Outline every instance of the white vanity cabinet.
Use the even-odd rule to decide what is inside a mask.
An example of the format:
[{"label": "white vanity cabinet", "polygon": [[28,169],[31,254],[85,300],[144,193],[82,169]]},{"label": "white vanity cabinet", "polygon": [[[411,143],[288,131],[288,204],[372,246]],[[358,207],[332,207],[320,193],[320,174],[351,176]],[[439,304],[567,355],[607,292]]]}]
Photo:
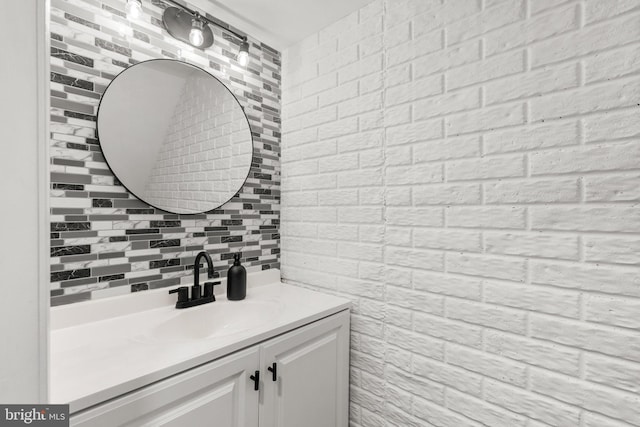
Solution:
[{"label": "white vanity cabinet", "polygon": [[259,393],[253,390],[253,382],[249,378],[257,368],[259,361],[259,347],[253,347],[153,384],[72,416],[70,424],[74,426],[92,427],[139,426],[159,426],[184,427],[191,426],[258,427],[258,405]]},{"label": "white vanity cabinet", "polygon": [[348,425],[349,341],[349,323],[348,312],[344,312],[316,323],[265,342],[261,347],[260,357],[264,384],[264,393],[260,408],[260,427],[336,427]]},{"label": "white vanity cabinet", "polygon": [[[348,422],[349,330],[349,311],[345,310],[248,348],[197,367],[72,415],[71,426],[112,427],[119,426],[228,427],[346,427]],[[259,370],[259,391],[255,389],[255,372]],[[272,372],[275,363],[276,376]]]}]

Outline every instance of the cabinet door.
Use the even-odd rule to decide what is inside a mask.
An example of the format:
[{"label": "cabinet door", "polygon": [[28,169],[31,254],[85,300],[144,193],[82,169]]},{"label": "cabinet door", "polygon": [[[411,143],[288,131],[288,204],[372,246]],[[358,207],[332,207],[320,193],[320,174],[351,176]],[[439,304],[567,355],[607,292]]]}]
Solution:
[{"label": "cabinet door", "polygon": [[254,382],[249,378],[259,367],[259,349],[255,347],[248,350],[237,353],[159,382],[92,409],[75,414],[71,418],[71,425],[93,427],[137,426],[198,427],[202,426],[221,427],[258,427],[258,391],[254,391]]},{"label": "cabinet door", "polygon": [[[348,423],[349,329],[349,311],[343,312],[301,328],[265,343],[261,347],[261,375],[264,387],[263,397],[260,407],[260,427],[346,427]],[[276,364],[276,381],[268,368]]]}]

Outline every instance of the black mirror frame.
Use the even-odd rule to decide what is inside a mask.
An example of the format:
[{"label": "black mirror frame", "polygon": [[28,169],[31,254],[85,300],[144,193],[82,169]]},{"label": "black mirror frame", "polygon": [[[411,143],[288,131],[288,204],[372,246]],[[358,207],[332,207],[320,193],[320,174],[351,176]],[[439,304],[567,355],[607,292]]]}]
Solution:
[{"label": "black mirror frame", "polygon": [[[133,196],[156,210],[178,215],[200,215],[208,213],[220,208],[231,201],[244,187],[253,167],[253,160],[255,148],[253,133],[250,123],[244,108],[235,95],[222,81],[204,69],[200,67],[186,62],[173,59],[159,58],[139,62],[128,67],[115,76],[107,86],[100,98],[100,101],[96,113],[96,138],[106,164],[113,175],[126,190]],[[247,174],[240,187],[234,193],[231,197],[212,209],[206,211],[185,213],[179,212],[172,212],[153,205],[144,200],[128,188],[125,184],[117,175],[109,163],[107,157],[102,149],[102,145],[99,135],[99,130],[98,119],[100,112],[100,108],[105,95],[114,81],[129,70],[136,66],[157,61],[167,61],[178,62],[183,64],[200,70],[219,82],[233,97],[242,111],[246,121],[251,140],[251,160]]]}]

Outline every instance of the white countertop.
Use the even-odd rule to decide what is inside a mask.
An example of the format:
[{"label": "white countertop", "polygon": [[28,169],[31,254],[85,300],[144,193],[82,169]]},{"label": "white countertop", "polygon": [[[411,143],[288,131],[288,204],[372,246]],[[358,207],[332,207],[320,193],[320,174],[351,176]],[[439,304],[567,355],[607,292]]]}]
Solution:
[{"label": "white countertop", "polygon": [[[51,312],[50,365],[50,403],[69,403],[73,413],[183,371],[234,352],[348,308],[350,304],[348,300],[280,283],[278,270],[249,274],[247,296],[244,301],[229,301],[216,290],[217,302],[180,310],[174,308],[176,295],[168,295],[168,288],[53,308]],[[185,339],[181,339],[182,325],[172,320],[178,315],[186,315],[196,319],[201,319],[215,313],[231,317],[265,316],[265,319],[253,319],[251,328],[234,332],[217,332],[210,337],[193,339],[191,335],[199,336],[198,328],[207,325],[193,325],[196,329],[185,328]],[[155,339],[152,331],[164,331],[166,327],[170,338]],[[268,307],[264,314],[256,314],[253,307]]]}]

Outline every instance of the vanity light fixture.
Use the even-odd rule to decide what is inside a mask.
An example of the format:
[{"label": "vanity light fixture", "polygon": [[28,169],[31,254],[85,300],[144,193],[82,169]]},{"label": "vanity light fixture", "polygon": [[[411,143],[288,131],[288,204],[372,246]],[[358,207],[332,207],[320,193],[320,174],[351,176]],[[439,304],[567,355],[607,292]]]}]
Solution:
[{"label": "vanity light fixture", "polygon": [[142,14],[142,5],[141,0],[128,0],[125,7],[125,11],[129,20],[134,20],[139,18]]},{"label": "vanity light fixture", "polygon": [[164,11],[162,19],[164,25],[169,34],[175,38],[192,46],[201,49],[205,49],[211,46],[214,41],[213,33],[208,24],[208,20],[197,12],[183,9],[182,7],[167,7]]},{"label": "vanity light fixture", "polygon": [[249,44],[246,36],[224,26],[219,23],[215,20],[210,19],[174,0],[162,0],[172,5],[165,9],[162,18],[164,26],[170,35],[179,40],[203,50],[211,46],[215,40],[210,25],[219,26],[224,32],[239,40],[239,52],[236,57],[238,62],[241,66],[246,66],[249,58]]}]

